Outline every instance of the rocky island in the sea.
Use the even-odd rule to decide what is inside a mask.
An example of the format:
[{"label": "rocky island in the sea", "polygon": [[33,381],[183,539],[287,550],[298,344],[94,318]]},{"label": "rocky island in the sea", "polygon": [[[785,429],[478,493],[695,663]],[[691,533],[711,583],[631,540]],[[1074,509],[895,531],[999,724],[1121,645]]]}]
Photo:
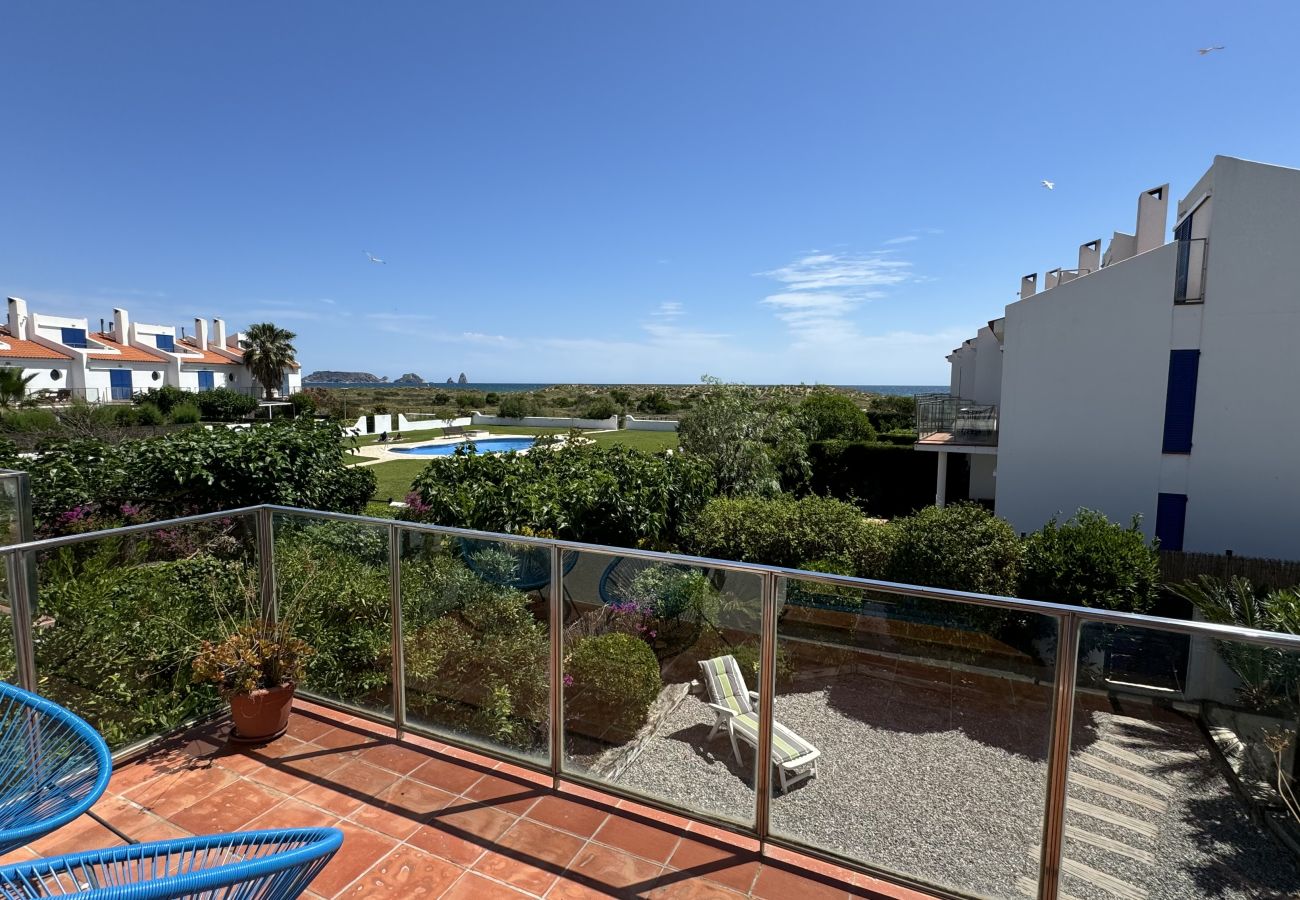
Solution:
[{"label": "rocky island in the sea", "polygon": [[387,383],[387,378],[364,372],[353,372],[326,370],[317,370],[303,377],[303,384]]},{"label": "rocky island in the sea", "polygon": [[420,386],[425,384],[425,380],[419,375],[415,373],[405,373],[391,383],[395,385],[412,386]]}]

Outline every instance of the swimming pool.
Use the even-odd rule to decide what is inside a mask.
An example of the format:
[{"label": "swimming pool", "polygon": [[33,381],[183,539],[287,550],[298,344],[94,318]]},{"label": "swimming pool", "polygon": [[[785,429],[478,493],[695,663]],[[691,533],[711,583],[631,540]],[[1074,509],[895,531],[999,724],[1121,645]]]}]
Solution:
[{"label": "swimming pool", "polygon": [[[535,438],[489,438],[471,442],[480,453],[498,453],[531,449]],[[471,441],[463,441],[453,444],[428,445],[408,448],[393,448],[392,452],[408,455],[429,456],[449,456],[454,454],[457,449],[467,446]]]}]

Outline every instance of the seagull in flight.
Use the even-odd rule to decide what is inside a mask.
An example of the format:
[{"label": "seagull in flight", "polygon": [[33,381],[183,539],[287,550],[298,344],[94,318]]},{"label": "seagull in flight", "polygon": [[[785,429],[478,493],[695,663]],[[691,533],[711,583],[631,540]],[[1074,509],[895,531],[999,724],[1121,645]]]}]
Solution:
[{"label": "seagull in flight", "polygon": [[1205,56],[1211,53],[1211,52],[1225,49],[1224,45],[1216,45],[1200,48],[1197,51],[1200,56]]},{"label": "seagull in flight", "polygon": [[382,264],[386,264],[385,260],[378,258],[372,255],[369,251],[365,251],[365,253],[371,263]]},{"label": "seagull in flight", "polygon": [[1041,183],[1043,187],[1050,191],[1055,189],[1055,182],[1048,180],[1042,180]]}]

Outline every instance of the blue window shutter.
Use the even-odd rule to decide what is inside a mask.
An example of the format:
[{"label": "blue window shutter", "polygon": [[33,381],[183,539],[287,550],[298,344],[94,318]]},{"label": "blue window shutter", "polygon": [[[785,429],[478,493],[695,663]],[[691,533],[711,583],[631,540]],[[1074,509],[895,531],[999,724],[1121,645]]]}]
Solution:
[{"label": "blue window shutter", "polygon": [[1186,516],[1187,496],[1182,494],[1159,493],[1156,517],[1155,533],[1160,543],[1160,550],[1182,551],[1183,547]]},{"label": "blue window shutter", "polygon": [[1200,350],[1173,350],[1170,355],[1163,439],[1163,453],[1190,453],[1192,448],[1192,437]]},{"label": "blue window shutter", "polygon": [[155,343],[156,347],[162,350],[170,352],[174,351],[174,338],[170,335],[159,334],[155,336]]},{"label": "blue window shutter", "polygon": [[75,328],[61,328],[61,342],[70,347],[87,348],[87,335],[85,329]]}]

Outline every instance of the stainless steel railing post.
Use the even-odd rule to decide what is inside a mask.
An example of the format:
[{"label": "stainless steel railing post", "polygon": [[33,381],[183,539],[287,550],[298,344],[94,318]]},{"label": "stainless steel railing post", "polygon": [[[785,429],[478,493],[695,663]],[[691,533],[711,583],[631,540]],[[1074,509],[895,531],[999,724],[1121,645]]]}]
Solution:
[{"label": "stainless steel railing post", "polygon": [[401,599],[401,539],[400,528],[395,522],[388,526],[391,640],[392,721],[398,737],[404,732],[406,723],[405,708],[405,669]]},{"label": "stainless steel railing post", "polygon": [[1081,623],[1077,615],[1066,613],[1060,617],[1047,774],[1047,793],[1039,875],[1039,900],[1054,900],[1058,898],[1064,834],[1073,716],[1078,669],[1078,651]]},{"label": "stainless steel railing post", "polygon": [[548,670],[550,679],[549,734],[549,760],[554,789],[558,789],[562,770],[564,726],[563,667],[563,633],[564,625],[563,602],[563,552],[558,545],[552,544],[549,549],[550,555],[549,617],[550,655]]},{"label": "stainless steel railing post", "polygon": [[758,742],[755,757],[755,771],[756,812],[755,830],[761,842],[769,835],[772,766],[771,760],[772,733],[776,679],[776,631],[778,576],[774,571],[762,572],[761,595],[760,658],[758,685],[759,701],[759,719]]},{"label": "stainless steel railing post", "polygon": [[259,591],[262,620],[273,623],[278,621],[277,587],[274,562],[274,528],[273,511],[264,505],[256,510],[254,524],[259,573]]},{"label": "stainless steel railing post", "polygon": [[34,574],[33,558],[30,553],[22,551],[6,551],[5,561],[15,652],[16,677],[20,687],[35,692],[37,688],[32,611],[32,597],[29,578]]}]

